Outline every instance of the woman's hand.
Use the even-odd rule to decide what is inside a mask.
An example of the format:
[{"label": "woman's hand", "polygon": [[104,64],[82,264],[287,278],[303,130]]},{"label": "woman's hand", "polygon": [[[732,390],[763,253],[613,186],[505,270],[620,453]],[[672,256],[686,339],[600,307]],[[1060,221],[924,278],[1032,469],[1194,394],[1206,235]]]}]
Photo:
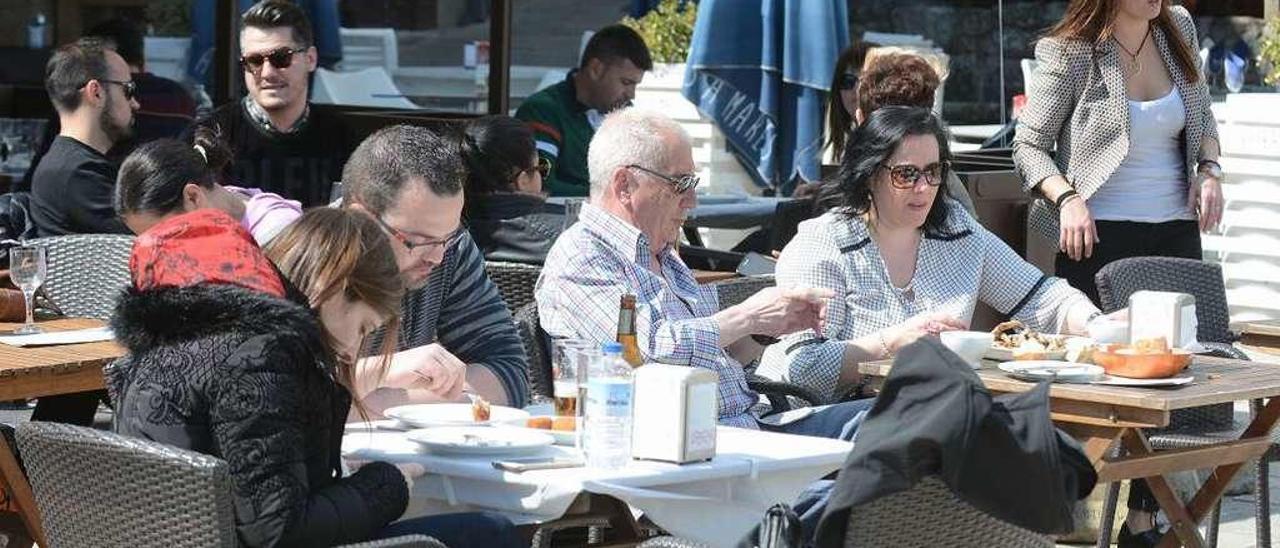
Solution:
[{"label": "woman's hand", "polygon": [[1078,261],[1088,258],[1092,255],[1094,244],[1098,242],[1095,222],[1084,200],[1077,195],[1066,199],[1060,210],[1060,250],[1073,260]]},{"label": "woman's hand", "polygon": [[939,332],[968,329],[966,324],[943,312],[926,312],[912,317],[900,324],[883,331],[884,341],[890,355],[896,355],[900,349],[923,337],[935,335]]},{"label": "woman's hand", "polygon": [[1199,224],[1200,232],[1207,232],[1215,228],[1221,220],[1224,206],[1224,201],[1221,183],[1216,177],[1206,177],[1199,178],[1199,183],[1194,182],[1190,185],[1188,193],[1188,208],[1197,213]]}]

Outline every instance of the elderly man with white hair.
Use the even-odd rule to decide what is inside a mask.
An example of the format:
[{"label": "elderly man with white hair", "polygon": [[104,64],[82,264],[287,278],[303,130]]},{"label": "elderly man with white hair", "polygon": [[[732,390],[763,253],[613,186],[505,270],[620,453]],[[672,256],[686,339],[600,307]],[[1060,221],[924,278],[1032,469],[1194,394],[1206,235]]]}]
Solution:
[{"label": "elderly man with white hair", "polygon": [[752,345],[750,335],[778,336],[818,326],[824,314],[829,290],[764,288],[739,305],[720,310],[714,288],[700,286],[672,247],[688,211],[698,204],[694,189],[698,185],[688,136],[678,124],[661,114],[626,108],[610,114],[595,133],[588,150],[590,197],[577,222],[560,236],[549,253],[537,285],[536,294],[541,324],[551,336],[603,341],[614,339],[621,294],[635,294],[637,303],[636,326],[638,345],[646,361],[705,368],[718,374],[719,423],[726,425],[849,440],[870,400],[813,408],[781,419],[776,415],[761,420],[759,395],[748,388],[741,358]]}]

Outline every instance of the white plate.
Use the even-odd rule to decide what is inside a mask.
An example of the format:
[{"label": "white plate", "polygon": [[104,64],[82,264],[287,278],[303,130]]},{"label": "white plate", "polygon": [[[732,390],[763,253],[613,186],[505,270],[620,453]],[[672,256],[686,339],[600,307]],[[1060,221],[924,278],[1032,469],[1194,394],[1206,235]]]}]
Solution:
[{"label": "white plate", "polygon": [[1060,361],[1038,360],[1030,361],[1010,361],[999,364],[998,368],[1021,380],[1039,381],[1044,380],[1053,380],[1057,382],[1074,383],[1088,383],[1104,376],[1104,370],[1101,366]]},{"label": "white plate", "polygon": [[1093,384],[1118,386],[1139,387],[1150,387],[1179,386],[1188,384],[1194,381],[1194,376],[1190,375],[1164,378],[1147,379],[1131,378],[1107,375],[1102,378],[1094,381]]},{"label": "white plate", "polygon": [[[488,424],[489,422],[478,422],[473,419],[472,404],[417,404],[393,407],[383,413],[388,417],[398,420],[411,427],[423,428],[441,426],[467,426]],[[515,420],[527,419],[530,415],[524,410],[507,407],[491,405],[490,422],[504,422]]]},{"label": "white plate", "polygon": [[[993,343],[984,355],[985,358],[996,361],[1012,361],[1015,359],[1013,355],[1013,350],[999,346]],[[1064,360],[1068,350],[1064,350],[1044,352],[1044,360],[1055,361]],[[1071,340],[1080,337],[1065,337],[1064,344],[1070,344]],[[1049,335],[1053,337],[1061,337],[1056,335]]]},{"label": "white plate", "polygon": [[445,455],[512,455],[533,453],[554,443],[553,437],[547,433],[521,428],[493,428],[481,426],[440,427],[412,430],[406,434],[407,439],[425,446],[430,452]]}]

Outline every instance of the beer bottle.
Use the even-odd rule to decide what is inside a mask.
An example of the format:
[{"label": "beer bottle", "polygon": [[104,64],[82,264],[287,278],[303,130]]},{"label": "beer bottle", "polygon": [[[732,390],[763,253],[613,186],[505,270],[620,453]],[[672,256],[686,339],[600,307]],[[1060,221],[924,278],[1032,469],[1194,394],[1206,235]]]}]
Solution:
[{"label": "beer bottle", "polygon": [[621,344],[623,349],[622,354],[623,359],[634,368],[642,365],[644,361],[638,347],[635,324],[636,308],[635,295],[625,294],[621,296],[620,309],[617,331],[617,342]]}]

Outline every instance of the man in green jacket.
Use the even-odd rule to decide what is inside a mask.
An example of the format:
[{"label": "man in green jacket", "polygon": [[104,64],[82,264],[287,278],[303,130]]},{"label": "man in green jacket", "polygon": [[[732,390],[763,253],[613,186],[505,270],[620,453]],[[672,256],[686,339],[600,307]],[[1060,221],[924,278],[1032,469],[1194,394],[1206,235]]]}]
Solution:
[{"label": "man in green jacket", "polygon": [[589,188],[587,168],[587,147],[605,114],[629,105],[634,98],[636,88],[653,64],[644,40],[634,30],[622,25],[611,25],[596,32],[585,46],[579,67],[571,71],[563,81],[542,90],[527,98],[516,112],[515,117],[527,123],[534,132],[538,154],[549,161],[552,167],[549,176],[544,181],[544,188],[553,196],[587,196]]}]

